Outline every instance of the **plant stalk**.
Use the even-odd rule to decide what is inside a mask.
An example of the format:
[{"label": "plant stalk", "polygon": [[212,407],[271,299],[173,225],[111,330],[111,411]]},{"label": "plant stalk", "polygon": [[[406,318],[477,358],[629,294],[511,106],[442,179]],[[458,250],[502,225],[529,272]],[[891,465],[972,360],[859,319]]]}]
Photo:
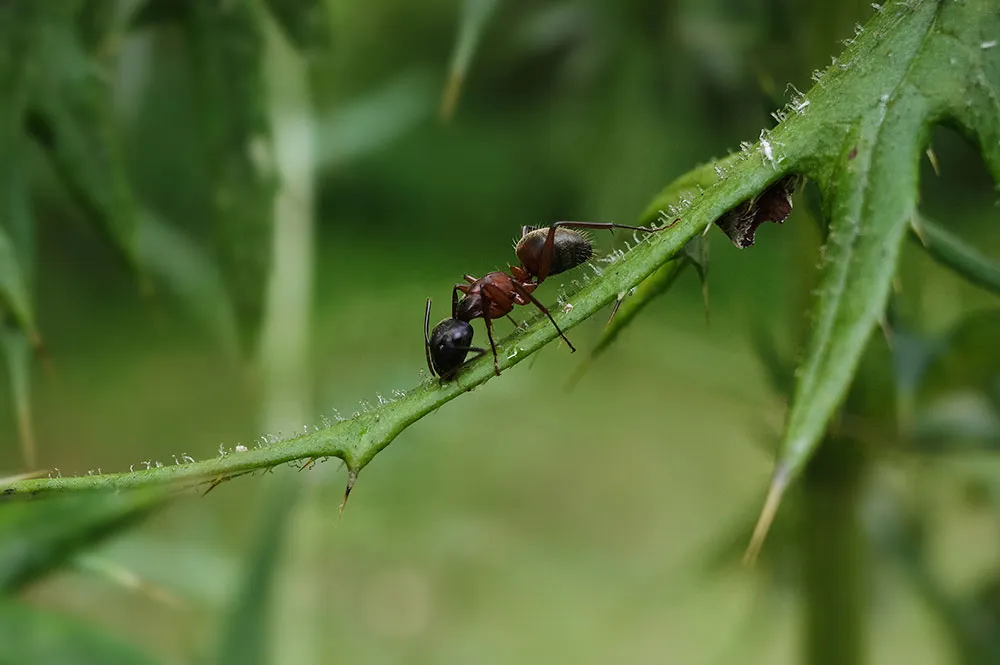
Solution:
[{"label": "plant stalk", "polygon": [[866,541],[861,522],[861,507],[866,461],[858,443],[846,438],[828,436],[806,468],[802,481],[803,521],[801,526],[803,601],[803,662],[807,665],[862,665],[866,661],[868,651],[866,597],[867,592]]}]

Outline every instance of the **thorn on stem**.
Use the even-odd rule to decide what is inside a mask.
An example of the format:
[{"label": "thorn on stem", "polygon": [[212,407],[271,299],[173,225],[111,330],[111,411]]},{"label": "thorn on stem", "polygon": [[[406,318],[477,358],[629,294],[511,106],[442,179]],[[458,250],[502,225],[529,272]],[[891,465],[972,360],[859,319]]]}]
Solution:
[{"label": "thorn on stem", "polygon": [[772,524],[788,484],[788,472],[786,468],[779,466],[774,472],[766,500],[753,532],[750,542],[743,558],[744,564],[753,566],[756,562],[765,539]]},{"label": "thorn on stem", "polygon": [[342,503],[340,504],[338,512],[338,521],[342,518],[349,496],[355,484],[357,477],[357,473],[352,470],[349,473]]},{"label": "thorn on stem", "polygon": [[609,317],[605,327],[606,328],[610,325],[621,306],[625,298],[625,294],[623,294],[618,298],[617,298],[613,306]]},{"label": "thorn on stem", "polygon": [[224,476],[219,476],[211,481],[210,486],[202,493],[202,497],[205,496],[219,485],[229,479]]}]

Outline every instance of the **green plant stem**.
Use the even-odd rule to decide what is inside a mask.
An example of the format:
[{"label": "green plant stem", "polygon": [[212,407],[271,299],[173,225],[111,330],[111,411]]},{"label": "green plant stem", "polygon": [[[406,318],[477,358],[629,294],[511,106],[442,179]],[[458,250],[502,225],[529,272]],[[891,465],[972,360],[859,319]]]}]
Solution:
[{"label": "green plant stem", "polygon": [[[246,452],[233,452],[215,459],[112,474],[31,479],[12,482],[0,488],[0,496],[89,489],[121,489],[163,484],[191,485],[273,467],[282,463],[313,458],[337,457],[343,460],[350,471],[357,473],[409,425],[465,392],[470,391],[493,377],[492,359],[488,354],[465,368],[455,380],[444,383],[428,378],[401,397],[326,428],[259,447],[250,444]],[[729,162],[728,176],[718,180],[689,208],[682,220],[661,233],[649,234],[624,258],[603,267],[602,276],[588,280],[568,301],[572,306],[553,310],[553,315],[564,331],[572,328],[614,300],[618,294],[635,286],[668,260],[680,252],[691,238],[704,231],[724,212],[786,174],[796,165],[791,158],[778,170],[751,152],[746,158]],[[537,317],[524,330],[498,343],[500,369],[509,369],[558,336],[555,330],[545,317]],[[423,306],[422,302],[414,305],[416,321]],[[645,214],[641,222],[649,224],[651,220]],[[414,364],[423,363],[423,358],[414,358]]]},{"label": "green plant stem", "polygon": [[860,520],[860,506],[866,462],[858,444],[852,440],[830,436],[823,443],[807,467],[802,480],[803,516],[802,528],[804,603],[803,662],[809,665],[860,665],[866,661],[867,652],[866,569],[866,540]]}]

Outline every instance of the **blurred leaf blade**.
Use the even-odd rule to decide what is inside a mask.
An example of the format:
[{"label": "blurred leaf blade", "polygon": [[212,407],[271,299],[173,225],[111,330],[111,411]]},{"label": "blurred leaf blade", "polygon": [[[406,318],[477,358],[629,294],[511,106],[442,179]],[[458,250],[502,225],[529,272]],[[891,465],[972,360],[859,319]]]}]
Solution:
[{"label": "blurred leaf blade", "polygon": [[970,282],[1000,296],[1000,262],[992,260],[954,234],[935,222],[923,216],[915,216],[911,223],[916,238],[926,250],[930,256],[943,265],[950,268]]},{"label": "blurred leaf blade", "polygon": [[31,92],[31,113],[28,119],[29,131],[50,156],[63,181],[93,219],[97,221],[131,266],[136,266],[135,238],[137,225],[137,209],[126,173],[112,102],[109,78],[87,54],[78,36],[73,3],[45,3],[45,13],[38,30],[38,43],[33,51],[39,76],[34,80]]},{"label": "blurred leaf blade", "polygon": [[236,315],[223,278],[216,265],[205,251],[178,229],[174,228],[147,210],[142,217],[137,244],[141,264],[152,277],[168,291],[175,295],[218,340],[226,353],[232,357],[238,357],[240,346]]},{"label": "blurred leaf blade", "polygon": [[331,45],[330,22],[326,0],[265,0],[267,7],[289,42],[298,50],[308,52],[327,48]]},{"label": "blurred leaf blade", "polygon": [[[163,492],[146,490],[120,493],[96,491],[55,498],[32,500],[9,500],[0,502],[0,594],[11,594],[38,580],[66,562],[76,554],[133,525],[148,515],[163,503]],[[5,487],[0,484],[0,498],[6,493]]]},{"label": "blurred leaf blade", "polygon": [[206,179],[213,210],[216,235],[215,247],[240,326],[244,350],[255,349],[262,317],[266,282],[271,263],[273,201],[275,190],[264,80],[264,38],[261,26],[249,0],[205,0],[185,4],[184,29],[193,51]]},{"label": "blurred leaf blade", "polygon": [[117,22],[120,3],[116,0],[88,0],[81,5],[77,21],[82,42],[87,52],[97,53],[103,49]]},{"label": "blurred leaf blade", "polygon": [[282,476],[273,486],[262,515],[255,545],[250,553],[248,569],[234,602],[223,632],[216,661],[220,665],[264,665],[269,662],[270,628],[269,614],[272,608],[273,582],[284,541],[283,535],[301,489],[298,479]]},{"label": "blurred leaf blade", "polygon": [[37,453],[32,414],[31,387],[31,366],[34,355],[31,342],[24,331],[0,323],[0,347],[7,365],[7,370],[25,467],[32,470],[36,465]]},{"label": "blurred leaf blade", "polygon": [[447,81],[442,95],[440,111],[441,118],[446,121],[450,120],[457,106],[468,70],[486,25],[499,5],[499,0],[464,0],[454,48],[452,54]]},{"label": "blurred leaf blade", "polygon": [[36,327],[34,307],[29,289],[28,279],[24,273],[13,243],[1,224],[0,227],[0,301],[10,312],[17,323],[38,346],[39,335]]},{"label": "blurred leaf blade", "polygon": [[3,646],[0,662],[6,665],[21,665],[35,663],[71,663],[75,665],[153,665],[159,661],[134,646],[123,642],[93,627],[78,620],[18,603],[0,599],[0,642]]}]

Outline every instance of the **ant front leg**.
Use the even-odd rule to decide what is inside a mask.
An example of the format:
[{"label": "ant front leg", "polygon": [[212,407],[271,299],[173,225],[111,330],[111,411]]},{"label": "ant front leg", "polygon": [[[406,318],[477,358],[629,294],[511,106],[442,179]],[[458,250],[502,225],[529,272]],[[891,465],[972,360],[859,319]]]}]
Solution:
[{"label": "ant front leg", "polygon": [[509,313],[513,308],[513,303],[508,295],[504,293],[501,289],[490,283],[485,283],[483,287],[482,293],[484,297],[483,310],[483,316],[492,350],[494,358],[494,367],[496,375],[499,376],[500,372],[498,364],[498,355],[492,332],[492,320],[490,316],[490,310],[495,306],[501,312]]},{"label": "ant front leg", "polygon": [[489,316],[488,306],[486,307],[483,314],[485,325],[493,356],[494,364],[494,370],[497,377],[501,375],[498,363],[498,356],[492,330],[491,320]]}]

